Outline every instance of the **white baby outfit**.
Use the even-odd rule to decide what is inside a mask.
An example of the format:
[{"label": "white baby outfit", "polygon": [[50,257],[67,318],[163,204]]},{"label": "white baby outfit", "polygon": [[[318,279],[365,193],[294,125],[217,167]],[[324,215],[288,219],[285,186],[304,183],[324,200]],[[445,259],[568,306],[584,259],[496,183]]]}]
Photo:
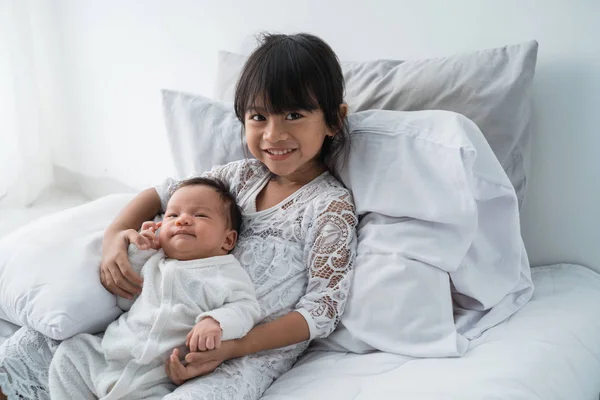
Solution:
[{"label": "white baby outfit", "polygon": [[[211,317],[220,323],[223,333],[222,340],[236,339],[244,336],[258,320],[260,311],[252,282],[246,272],[232,254],[228,255],[188,261],[181,261],[167,258],[162,250],[139,251],[133,244],[129,249],[129,257],[134,270],[141,271],[144,281],[143,290],[130,309],[108,327],[103,338],[85,333],[62,342],[51,364],[49,381],[51,398],[59,400],[97,398],[108,400],[127,399],[161,399],[175,388],[165,373],[165,361],[174,348],[181,348],[183,354],[187,353],[184,346],[187,335],[197,322],[206,317]],[[128,308],[127,300],[119,299],[120,306]]]}]

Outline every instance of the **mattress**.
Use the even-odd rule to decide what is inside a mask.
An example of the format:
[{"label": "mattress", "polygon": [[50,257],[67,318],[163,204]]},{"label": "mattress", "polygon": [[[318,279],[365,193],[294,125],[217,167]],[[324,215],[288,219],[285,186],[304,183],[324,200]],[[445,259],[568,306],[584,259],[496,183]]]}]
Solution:
[{"label": "mattress", "polygon": [[600,390],[600,274],[577,265],[562,264],[533,268],[533,277],[536,288],[533,298],[522,310],[506,321],[485,333],[462,358],[428,359],[416,359],[380,352],[360,355],[335,352],[311,352],[303,356],[294,368],[276,381],[265,394],[264,400],[286,399],[336,400],[365,399],[441,399],[564,400],[598,400]]}]

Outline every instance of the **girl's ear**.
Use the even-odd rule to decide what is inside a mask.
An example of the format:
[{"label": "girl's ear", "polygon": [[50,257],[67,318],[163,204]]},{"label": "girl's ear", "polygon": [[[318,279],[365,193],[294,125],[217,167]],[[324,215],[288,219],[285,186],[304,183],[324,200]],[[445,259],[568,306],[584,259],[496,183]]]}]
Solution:
[{"label": "girl's ear", "polygon": [[348,104],[344,103],[340,104],[340,113],[339,111],[340,118],[342,121],[347,117],[348,111]]},{"label": "girl's ear", "polygon": [[[346,103],[342,103],[339,107],[339,114],[338,129],[342,130],[342,126],[346,117],[347,117],[348,111],[348,106]],[[329,134],[328,136],[333,137],[335,136],[337,132],[332,132],[330,136]]]},{"label": "girl's ear", "polygon": [[229,230],[227,233],[223,243],[223,249],[229,252],[234,248],[237,241],[238,235],[238,233],[234,230]]}]

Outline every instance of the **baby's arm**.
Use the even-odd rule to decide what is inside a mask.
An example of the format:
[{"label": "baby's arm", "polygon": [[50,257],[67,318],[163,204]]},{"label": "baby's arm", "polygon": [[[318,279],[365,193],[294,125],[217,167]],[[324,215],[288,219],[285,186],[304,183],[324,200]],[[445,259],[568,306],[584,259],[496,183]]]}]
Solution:
[{"label": "baby's arm", "polygon": [[260,306],[256,297],[253,283],[248,275],[240,265],[228,274],[229,281],[225,283],[230,291],[224,305],[220,308],[203,313],[196,318],[196,325],[188,335],[186,343],[192,352],[208,350],[219,347],[221,340],[227,340],[240,338],[247,334],[260,319]]}]

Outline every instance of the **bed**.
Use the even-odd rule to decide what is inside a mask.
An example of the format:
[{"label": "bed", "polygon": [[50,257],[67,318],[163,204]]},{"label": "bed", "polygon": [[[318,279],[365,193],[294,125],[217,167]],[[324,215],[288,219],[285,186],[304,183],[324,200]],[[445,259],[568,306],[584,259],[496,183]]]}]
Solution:
[{"label": "bed", "polygon": [[[470,342],[468,351],[461,357],[412,357],[380,351],[349,352],[315,343],[290,371],[275,381],[262,398],[270,400],[319,399],[456,399],[593,400],[600,398],[600,268],[596,238],[589,234],[588,226],[598,226],[597,214],[590,215],[589,210],[598,206],[583,205],[582,211],[570,206],[566,213],[560,213],[568,200],[566,193],[574,192],[573,196],[588,199],[598,198],[594,187],[579,187],[580,182],[569,181],[567,172],[576,166],[585,177],[593,176],[593,166],[598,170],[597,161],[579,155],[578,150],[583,154],[586,137],[575,141],[567,128],[572,124],[582,131],[596,132],[597,126],[581,105],[574,105],[572,110],[560,113],[551,101],[559,88],[568,91],[557,78],[566,71],[559,57],[550,51],[537,70],[535,93],[541,116],[535,136],[534,157],[524,161],[535,165],[528,184],[528,201],[523,206],[522,229],[532,261],[533,298],[515,314]],[[57,190],[28,209],[10,210],[10,218],[3,213],[0,217],[3,226],[0,237],[15,228],[42,215],[65,209],[89,201],[84,195]],[[221,54],[217,87],[212,97],[227,101],[231,95],[232,79],[226,80],[227,70],[232,63],[239,67],[238,56]],[[0,318],[0,344],[19,327]],[[570,147],[572,160],[562,154],[562,147]],[[358,87],[351,92],[357,97],[365,91]],[[530,37],[528,20],[521,28]],[[177,165],[182,170],[189,170],[195,165]],[[197,147],[186,143],[178,143],[184,149]],[[561,11],[554,11],[553,15],[562,20]],[[514,3],[511,9],[520,10],[521,4]],[[591,218],[592,224],[579,224]],[[512,183],[519,186],[518,177]]]},{"label": "bed", "polygon": [[386,353],[356,354],[321,351],[315,351],[304,355],[294,368],[274,383],[265,395],[264,399],[321,399],[325,400],[342,399],[511,399],[520,400],[545,399],[597,399],[600,391],[600,315],[597,308],[600,303],[600,275],[581,266],[569,264],[558,264],[534,268],[533,278],[536,288],[533,299],[519,312],[502,324],[493,328],[480,338],[462,358],[415,359]]},{"label": "bed", "polygon": [[[521,400],[597,399],[600,391],[600,314],[600,274],[582,266],[571,264],[557,264],[532,268],[533,280],[536,288],[532,299],[522,310],[500,325],[491,329],[472,345],[467,354],[460,358],[414,358],[381,352],[358,354],[320,350],[316,345],[299,360],[294,368],[276,381],[264,395],[265,400],[319,399],[328,400],[408,398],[413,399],[510,399]],[[26,222],[46,213],[62,210],[86,202],[85,196],[54,189],[31,208],[14,210],[0,235],[4,235]],[[20,327],[0,319],[0,344]]]}]

